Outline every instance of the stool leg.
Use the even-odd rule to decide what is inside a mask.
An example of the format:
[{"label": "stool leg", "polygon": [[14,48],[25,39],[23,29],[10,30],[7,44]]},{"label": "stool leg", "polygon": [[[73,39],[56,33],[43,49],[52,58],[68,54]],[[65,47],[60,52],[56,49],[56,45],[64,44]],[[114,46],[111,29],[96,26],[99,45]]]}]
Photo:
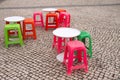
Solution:
[{"label": "stool leg", "polygon": [[32,26],[34,39],[36,39],[36,29],[35,31],[34,23],[32,23]]},{"label": "stool leg", "polygon": [[46,27],[45,29],[47,32],[48,28],[48,16],[46,14]]},{"label": "stool leg", "polygon": [[43,15],[41,13],[41,19],[42,27],[44,27]]},{"label": "stool leg", "polygon": [[58,42],[56,40],[56,36],[54,34],[53,38],[53,42],[52,47],[53,49],[56,44]]},{"label": "stool leg", "polygon": [[20,29],[22,34],[22,25],[21,27],[22,23],[23,22],[17,22],[17,24],[20,24]]},{"label": "stool leg", "polygon": [[84,54],[84,59],[83,59],[85,67],[85,72],[88,72],[88,68],[87,57],[86,50],[83,50]]},{"label": "stool leg", "polygon": [[60,53],[62,44],[62,38],[60,37],[58,37],[58,49],[57,47],[58,51],[57,49],[58,53]]},{"label": "stool leg", "polygon": [[27,38],[26,37],[26,25],[27,24],[23,23],[23,39]]},{"label": "stool leg", "polygon": [[68,47],[66,45],[64,53],[64,59],[63,63],[66,63],[68,50]]},{"label": "stool leg", "polygon": [[85,45],[85,38],[83,38],[82,41]]},{"label": "stool leg", "polygon": [[20,42],[21,47],[24,43],[23,42],[22,35],[20,27],[18,30],[18,34]]},{"label": "stool leg", "polygon": [[68,61],[68,65],[67,69],[68,67],[67,74],[70,75],[72,71],[73,59],[73,51],[71,49],[69,54]]},{"label": "stool leg", "polygon": [[81,50],[78,50],[77,56],[78,58],[78,62],[82,62],[82,54]]},{"label": "stool leg", "polygon": [[91,59],[92,57],[92,41],[90,37],[89,39],[89,55]]},{"label": "stool leg", "polygon": [[8,48],[8,32],[6,28],[4,28],[4,32],[5,42],[5,47]]},{"label": "stool leg", "polygon": [[65,46],[67,43],[66,38],[62,38],[62,47],[65,51]]}]

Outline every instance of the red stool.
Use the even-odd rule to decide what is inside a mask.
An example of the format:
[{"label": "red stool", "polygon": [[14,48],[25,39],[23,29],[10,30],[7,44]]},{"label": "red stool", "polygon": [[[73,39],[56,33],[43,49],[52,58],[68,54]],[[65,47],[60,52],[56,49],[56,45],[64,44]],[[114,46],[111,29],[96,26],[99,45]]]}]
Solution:
[{"label": "red stool", "polygon": [[57,28],[58,26],[58,15],[55,13],[47,13],[46,16],[46,30],[48,30],[48,28]]},{"label": "red stool", "polygon": [[58,14],[58,26],[60,22],[59,18],[60,20],[60,13],[62,12],[66,12],[66,10],[64,9],[56,9],[58,10],[54,12]]},{"label": "red stool", "polygon": [[[16,33],[15,31],[9,30],[8,33],[9,35],[13,34],[12,35]],[[22,33],[21,23],[22,22],[17,22],[17,24],[20,24],[21,31]],[[6,20],[6,24],[9,24],[11,22],[7,22]]]},{"label": "red stool", "polygon": [[[64,54],[64,59],[63,63],[66,65],[67,69],[67,74],[70,75],[72,71],[72,70],[77,69],[83,68],[85,71],[86,73],[88,70],[88,65],[87,58],[86,49],[83,43],[79,41],[75,40],[76,41],[71,41],[67,43],[66,48]],[[73,66],[73,60],[77,58],[78,59],[78,64],[77,65],[74,64]],[[74,53],[76,50],[77,52],[77,53],[75,56]],[[79,64],[80,63],[81,61],[81,64]]]},{"label": "red stool", "polygon": [[[34,37],[32,38],[36,39],[36,32],[34,24],[34,20],[31,18],[26,18],[23,22],[23,39],[26,39],[28,37]],[[29,27],[26,25],[30,24],[32,28],[33,29],[26,29]],[[33,34],[27,34],[31,32]]]},{"label": "red stool", "polygon": [[34,22],[35,26],[40,26],[44,27],[44,24],[42,12],[34,12],[33,15]]},{"label": "red stool", "polygon": [[59,26],[66,27],[70,27],[70,14],[66,12],[62,12],[60,13]]}]

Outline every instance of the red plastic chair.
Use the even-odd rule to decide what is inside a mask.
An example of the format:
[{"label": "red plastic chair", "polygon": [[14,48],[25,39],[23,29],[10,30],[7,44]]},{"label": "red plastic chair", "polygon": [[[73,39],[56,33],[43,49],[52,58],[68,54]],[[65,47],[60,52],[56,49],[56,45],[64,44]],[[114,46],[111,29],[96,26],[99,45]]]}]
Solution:
[{"label": "red plastic chair", "polygon": [[[36,39],[36,32],[34,24],[34,20],[31,18],[26,18],[23,22],[23,39],[25,39],[29,37],[34,37],[32,38]],[[27,25],[30,24],[32,28],[33,29],[27,29]],[[27,34],[31,32],[33,34]]]},{"label": "red plastic chair", "polygon": [[[88,72],[88,65],[87,58],[86,49],[83,43],[79,41],[75,40],[76,41],[71,41],[67,43],[66,48],[64,54],[64,59],[63,63],[66,65],[67,69],[67,74],[70,75],[72,71],[72,70],[77,69],[83,68],[85,71],[86,72]],[[74,62],[72,61],[77,58],[78,59],[78,64],[76,65],[75,64],[73,65]],[[74,54],[74,53],[76,50],[77,54]],[[79,64],[80,63],[81,61],[81,64]]]},{"label": "red plastic chair", "polygon": [[59,26],[64,27],[70,27],[70,19],[71,17],[69,13],[65,12],[61,12],[60,15],[59,22]]},{"label": "red plastic chair", "polygon": [[48,30],[48,28],[57,28],[58,26],[58,15],[55,13],[47,13],[46,16],[46,30]]},{"label": "red plastic chair", "polygon": [[33,15],[34,22],[35,26],[40,26],[44,27],[44,24],[42,12],[34,12]]}]

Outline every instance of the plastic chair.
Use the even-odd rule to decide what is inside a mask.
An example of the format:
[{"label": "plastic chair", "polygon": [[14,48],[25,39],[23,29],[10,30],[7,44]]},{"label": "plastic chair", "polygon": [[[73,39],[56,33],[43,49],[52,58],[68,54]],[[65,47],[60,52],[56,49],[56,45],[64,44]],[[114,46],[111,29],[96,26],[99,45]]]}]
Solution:
[{"label": "plastic chair", "polygon": [[[71,74],[72,70],[77,69],[79,69],[83,68],[85,72],[88,72],[88,64],[87,60],[86,49],[83,43],[79,41],[75,40],[76,41],[69,41],[66,46],[66,48],[64,54],[64,59],[63,63],[66,65],[67,69],[67,74],[70,75]],[[78,60],[77,64],[74,64],[74,59],[78,59]],[[76,50],[77,52],[77,53],[75,56],[74,53]]]},{"label": "plastic chair", "polygon": [[48,28],[57,28],[58,26],[58,15],[55,13],[47,13],[46,16],[46,30],[48,30]]},{"label": "plastic chair", "polygon": [[61,12],[60,15],[59,22],[59,26],[64,27],[70,27],[70,14],[66,12]]},{"label": "plastic chair", "polygon": [[40,26],[44,27],[43,15],[42,12],[34,12],[33,15],[34,22],[35,26]]},{"label": "plastic chair", "polygon": [[[23,39],[25,39],[29,37],[31,37],[35,39],[36,39],[36,32],[34,24],[34,20],[31,18],[26,18],[23,22]],[[31,29],[27,29],[30,28],[28,25],[28,24],[31,25]],[[32,33],[30,34],[27,33]]]},{"label": "plastic chair", "polygon": [[[6,24],[4,28],[4,32],[5,42],[5,47],[8,48],[8,45],[11,44],[20,44],[22,47],[23,43],[22,34],[21,32],[20,25],[18,24]],[[9,36],[9,31],[11,30],[17,30],[17,32],[16,36],[11,36],[13,35]],[[10,38],[13,39],[13,40],[10,40]],[[15,40],[17,38],[19,40]]]},{"label": "plastic chair", "polygon": [[92,41],[91,36],[88,32],[84,31],[79,31],[81,32],[79,36],[77,36],[77,39],[81,41],[86,45],[85,40],[86,39],[88,38],[89,40],[89,46],[86,46],[87,50],[88,55],[89,53],[90,58],[92,58]]}]

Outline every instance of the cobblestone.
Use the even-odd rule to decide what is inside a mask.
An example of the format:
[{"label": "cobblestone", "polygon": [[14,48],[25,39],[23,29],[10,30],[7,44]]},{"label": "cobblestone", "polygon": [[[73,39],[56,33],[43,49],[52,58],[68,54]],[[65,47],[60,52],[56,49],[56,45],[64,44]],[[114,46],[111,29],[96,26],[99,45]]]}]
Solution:
[{"label": "cobblestone", "polygon": [[[0,21],[0,53],[0,80],[120,80],[120,1],[118,0],[55,0],[40,0],[34,1],[36,0],[0,0],[0,16],[1,14]],[[71,76],[67,76],[66,71],[66,67],[58,61],[57,61],[56,57],[57,53],[56,50],[51,48],[53,36],[52,31],[54,30],[50,30],[46,31],[40,27],[36,27],[37,35],[37,40],[35,40],[29,39],[24,41],[25,45],[25,46],[21,47],[18,45],[10,45],[8,49],[7,50],[4,46],[4,33],[3,31],[5,23],[4,18],[10,16],[22,16],[26,18],[28,17],[32,17],[33,13],[33,12],[42,10],[42,8],[47,8],[45,7],[65,8],[71,15],[71,27],[76,28],[80,30],[84,30],[88,31],[91,35],[93,40],[93,58],[89,59],[88,60],[89,69],[88,73],[86,73],[82,70],[77,70],[73,71]],[[43,15],[45,16],[45,14],[43,11]]]}]

